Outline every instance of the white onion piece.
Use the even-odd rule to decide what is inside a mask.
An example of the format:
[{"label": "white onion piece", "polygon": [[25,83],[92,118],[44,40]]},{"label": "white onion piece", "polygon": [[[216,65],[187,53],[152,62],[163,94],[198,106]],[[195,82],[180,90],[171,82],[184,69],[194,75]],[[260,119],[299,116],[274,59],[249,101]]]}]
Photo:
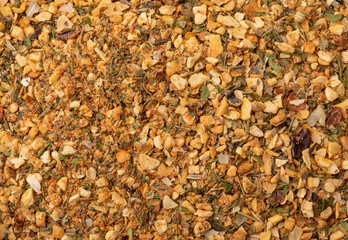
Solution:
[{"label": "white onion piece", "polygon": [[208,238],[212,237],[216,235],[219,235],[219,232],[212,229],[213,230],[210,230],[203,235],[207,238]]},{"label": "white onion piece", "polygon": [[173,185],[169,178],[167,177],[166,177],[162,179],[162,181],[165,185],[170,186],[172,186]]},{"label": "white onion piece", "polygon": [[27,17],[31,18],[34,14],[38,13],[40,9],[40,6],[35,2],[30,2],[30,3],[27,10],[26,9],[26,13]]},{"label": "white onion piece", "polygon": [[83,143],[87,148],[92,149],[92,142],[88,140],[84,140]]},{"label": "white onion piece", "polygon": [[73,6],[72,2],[68,2],[70,3],[65,4],[61,6],[60,5],[59,11],[64,12],[70,13],[74,10],[74,6]]},{"label": "white onion piece", "polygon": [[338,202],[343,205],[345,204],[345,201],[340,198],[340,196],[338,196],[338,195],[334,193],[333,196],[334,199]]},{"label": "white onion piece", "polygon": [[219,154],[218,157],[219,163],[222,164],[228,164],[229,160],[229,155],[225,154]]},{"label": "white onion piece", "polygon": [[26,180],[27,182],[33,190],[37,193],[41,193],[41,187],[40,183],[42,180],[42,178],[40,174],[39,173],[35,173],[33,174],[28,174]]},{"label": "white onion piece", "polygon": [[308,125],[312,127],[315,126],[316,122],[319,121],[319,122],[322,126],[325,125],[326,117],[325,111],[323,109],[322,105],[319,105],[309,116],[307,119],[307,121]]},{"label": "white onion piece", "polygon": [[154,54],[153,59],[156,60],[160,60],[161,56],[161,54],[163,51],[164,50],[160,49],[156,51],[154,51]]},{"label": "white onion piece", "polygon": [[77,59],[82,59],[82,57],[78,48],[74,48],[73,51]]}]

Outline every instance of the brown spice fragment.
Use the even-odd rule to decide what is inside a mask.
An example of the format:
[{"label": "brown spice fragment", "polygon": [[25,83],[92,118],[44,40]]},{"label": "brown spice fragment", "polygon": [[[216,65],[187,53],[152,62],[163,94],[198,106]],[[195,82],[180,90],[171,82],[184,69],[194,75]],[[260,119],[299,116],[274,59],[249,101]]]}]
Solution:
[{"label": "brown spice fragment", "polygon": [[59,39],[63,40],[72,39],[76,37],[81,31],[81,28],[79,27],[75,27],[73,31],[66,33],[62,34],[58,34],[55,36]]},{"label": "brown spice fragment", "polygon": [[339,36],[334,36],[334,38],[333,43],[344,50],[346,50],[348,48],[347,44],[348,40],[348,35],[346,34]]},{"label": "brown spice fragment", "polygon": [[282,190],[277,190],[276,193],[276,203],[281,204],[283,202],[284,202],[286,196]]},{"label": "brown spice fragment", "polygon": [[337,107],[334,108],[329,110],[328,114],[327,115],[327,124],[330,125],[335,125],[339,124],[342,120],[342,113],[341,108]]}]

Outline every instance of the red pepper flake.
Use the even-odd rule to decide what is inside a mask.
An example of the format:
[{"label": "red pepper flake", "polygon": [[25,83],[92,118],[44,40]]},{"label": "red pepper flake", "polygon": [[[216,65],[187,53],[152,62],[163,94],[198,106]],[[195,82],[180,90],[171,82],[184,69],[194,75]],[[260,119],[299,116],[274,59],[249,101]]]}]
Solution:
[{"label": "red pepper flake", "polygon": [[313,89],[313,95],[317,100],[321,101],[325,101],[326,99],[325,95],[324,90],[325,87],[323,83],[318,83],[320,84],[315,85]]},{"label": "red pepper flake", "polygon": [[293,111],[297,111],[295,112],[302,110],[306,109],[305,108],[305,104],[306,104],[305,102],[297,106],[290,103],[293,100],[299,99],[300,98],[296,98],[294,93],[292,92],[291,92],[288,97],[287,97],[284,99],[286,107],[290,110]]},{"label": "red pepper flake", "polygon": [[328,114],[327,115],[327,124],[330,125],[336,125],[340,123],[342,119],[342,113],[341,108],[337,107],[334,108],[329,110]]},{"label": "red pepper flake", "polygon": [[278,95],[283,93],[283,88],[281,87],[282,88],[278,88],[274,90],[275,95]]}]

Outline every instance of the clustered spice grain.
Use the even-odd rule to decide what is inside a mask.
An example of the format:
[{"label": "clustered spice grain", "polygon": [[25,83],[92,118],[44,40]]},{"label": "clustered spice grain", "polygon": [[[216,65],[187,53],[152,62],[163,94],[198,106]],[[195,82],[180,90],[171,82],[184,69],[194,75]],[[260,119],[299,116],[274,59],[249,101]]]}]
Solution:
[{"label": "clustered spice grain", "polygon": [[132,0],[0,0],[0,239],[62,239],[66,240],[165,239],[253,240],[288,239],[292,240],[327,239],[347,239],[348,220],[348,0],[161,0],[152,1]]}]

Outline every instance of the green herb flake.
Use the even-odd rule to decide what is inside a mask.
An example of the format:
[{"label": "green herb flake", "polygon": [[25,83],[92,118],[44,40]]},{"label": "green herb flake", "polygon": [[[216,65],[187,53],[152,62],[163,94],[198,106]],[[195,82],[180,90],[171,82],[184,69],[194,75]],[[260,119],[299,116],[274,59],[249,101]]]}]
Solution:
[{"label": "green herb flake", "polygon": [[333,197],[329,197],[327,201],[329,206],[333,207],[333,203],[334,199]]},{"label": "green herb flake", "polygon": [[137,70],[137,75],[140,75],[138,76],[143,75],[145,74],[145,71],[142,69],[138,69],[140,70]]},{"label": "green herb flake", "polygon": [[258,50],[257,52],[257,56],[258,56],[260,61],[264,64],[265,60],[264,62],[265,54],[265,52]]},{"label": "green herb flake", "polygon": [[277,210],[282,214],[289,214],[289,209],[285,209],[281,207],[277,207]]},{"label": "green herb flake", "polygon": [[244,153],[248,156],[251,156],[253,153],[253,151],[251,150],[247,151]]},{"label": "green herb flake", "polygon": [[233,187],[233,185],[229,183],[225,182],[222,183],[222,184],[224,187],[224,191],[227,193],[231,191]]},{"label": "green herb flake", "polygon": [[127,233],[130,239],[133,239],[133,230],[129,228],[127,231]]},{"label": "green herb flake", "polygon": [[237,213],[236,216],[236,224],[237,226],[241,226],[243,223],[247,221],[247,217],[244,216]]},{"label": "green herb flake", "polygon": [[338,62],[339,70],[339,77],[341,81],[345,86],[348,91],[348,82],[345,75],[342,72],[342,67],[340,59],[337,55],[335,55]]},{"label": "green herb flake", "polygon": [[209,97],[209,93],[210,94],[208,89],[207,86],[203,85],[201,88],[201,93],[200,98],[203,99],[207,99]]},{"label": "green herb flake", "polygon": [[266,15],[266,12],[252,12],[253,15],[258,16],[262,16]]},{"label": "green herb flake", "polygon": [[201,32],[205,30],[206,28],[207,27],[203,24],[199,24],[201,25],[196,25],[194,26],[194,30],[197,32]]},{"label": "green herb flake", "polygon": [[1,86],[0,87],[0,91],[5,92],[9,91]]},{"label": "green herb flake", "polygon": [[31,42],[30,38],[26,37],[24,37],[24,44],[27,49],[31,48]]},{"label": "green herb flake", "polygon": [[11,153],[10,150],[7,150],[2,153],[7,157],[9,157]]},{"label": "green herb flake", "polygon": [[342,17],[342,16],[341,14],[337,14],[327,13],[326,16],[328,20],[328,21],[333,22],[339,21]]},{"label": "green herb flake", "polygon": [[16,0],[15,4],[12,6],[15,8],[19,8],[21,3],[21,1],[20,0]]},{"label": "green herb flake", "polygon": [[266,56],[269,60],[269,63],[272,68],[278,73],[280,74],[283,69],[284,71],[284,68],[274,63],[274,59],[276,59],[276,53],[271,54],[267,53],[266,52]]},{"label": "green herb flake", "polygon": [[85,23],[91,26],[92,23],[91,18],[87,17],[85,20]]},{"label": "green herb flake", "polygon": [[344,230],[347,231],[348,231],[348,222],[342,222],[340,223]]},{"label": "green herb flake", "polygon": [[263,161],[262,161],[260,156],[258,156],[254,155],[253,158],[257,160],[255,161],[258,161],[260,165],[263,165]]},{"label": "green herb flake", "polygon": [[79,163],[79,161],[84,160],[80,157],[72,159],[72,162],[71,163],[75,165]]},{"label": "green herb flake", "polygon": [[288,194],[289,190],[287,185],[283,187],[285,188],[282,189],[282,191],[284,194]]}]

